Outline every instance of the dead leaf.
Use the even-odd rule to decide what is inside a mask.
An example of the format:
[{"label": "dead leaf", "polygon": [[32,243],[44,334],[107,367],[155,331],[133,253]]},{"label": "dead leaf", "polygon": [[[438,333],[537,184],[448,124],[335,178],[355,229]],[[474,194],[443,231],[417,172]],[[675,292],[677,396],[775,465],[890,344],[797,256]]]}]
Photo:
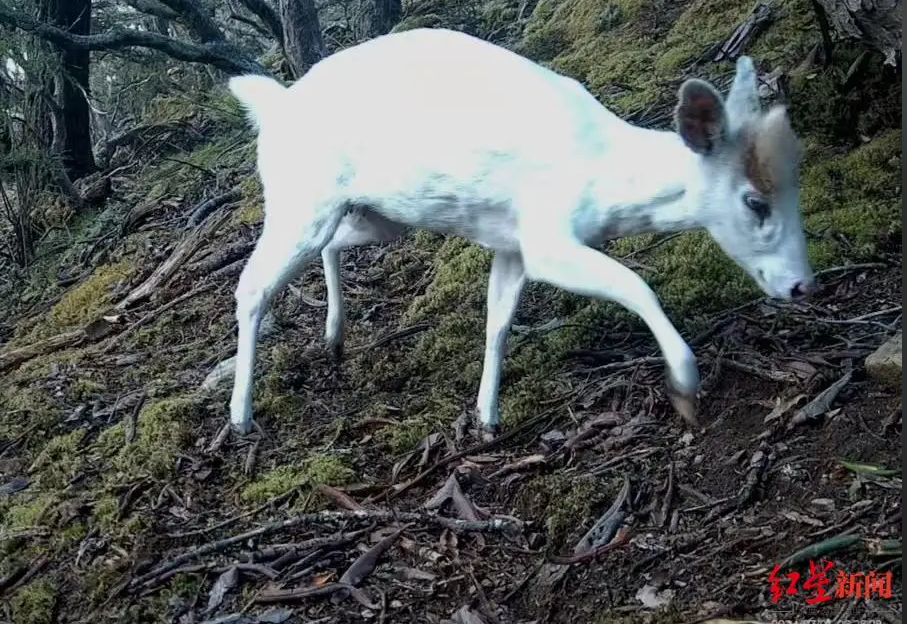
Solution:
[{"label": "dead leaf", "polygon": [[818,371],[812,364],[799,360],[787,360],[781,367],[795,374],[802,379],[809,379],[816,375]]},{"label": "dead leaf", "polygon": [[439,539],[440,544],[443,550],[456,553],[458,543],[458,539],[455,533],[445,528]]},{"label": "dead leaf", "polygon": [[782,516],[794,522],[797,522],[817,527],[824,527],[824,523],[816,518],[794,511],[786,511],[781,513]]},{"label": "dead leaf", "polygon": [[30,483],[29,480],[21,477],[15,477],[6,483],[0,485],[0,498],[6,497],[11,495],[28,487]]},{"label": "dead leaf", "polygon": [[373,572],[380,558],[386,551],[392,547],[402,533],[410,525],[406,525],[380,541],[365,553],[356,559],[343,574],[339,581],[342,584],[347,584],[355,586],[360,583]]},{"label": "dead leaf", "polygon": [[334,572],[327,572],[325,573],[319,574],[312,578],[312,582],[313,586],[317,587],[321,587],[325,585],[332,580],[334,576]]},{"label": "dead leaf", "polygon": [[764,419],[764,424],[767,424],[779,418],[785,414],[806,398],[807,394],[799,394],[794,397],[784,401],[781,397],[776,397],[774,401],[774,406],[772,410]]},{"label": "dead leaf", "polygon": [[803,408],[796,413],[790,422],[789,426],[793,426],[799,424],[815,419],[829,412],[832,404],[844,387],[850,382],[852,375],[852,371],[848,371],[844,376],[822,392]]},{"label": "dead leaf", "polygon": [[484,619],[475,611],[471,609],[467,606],[463,606],[455,612],[449,621],[452,624],[486,624]]},{"label": "dead leaf", "polygon": [[227,593],[236,588],[238,584],[239,575],[238,570],[234,565],[220,575],[210,591],[207,605],[204,613],[209,614],[218,608],[222,603]]},{"label": "dead leaf", "polygon": [[331,486],[324,484],[319,484],[316,489],[322,494],[329,498],[343,509],[351,511],[364,511],[365,508],[345,493]]},{"label": "dead leaf", "polygon": [[418,580],[432,582],[437,579],[437,575],[431,572],[430,572],[416,568],[402,566],[397,568],[397,572],[406,580]]}]

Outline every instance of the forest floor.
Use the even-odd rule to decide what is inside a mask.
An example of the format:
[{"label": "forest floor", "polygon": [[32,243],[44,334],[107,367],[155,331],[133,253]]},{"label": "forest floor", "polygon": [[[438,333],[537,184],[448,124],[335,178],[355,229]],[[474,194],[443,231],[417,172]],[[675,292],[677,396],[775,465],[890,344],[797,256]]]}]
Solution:
[{"label": "forest floor", "polygon": [[[901,272],[900,253],[820,273],[821,289],[809,303],[782,305],[760,300],[712,315],[693,342],[705,380],[700,430],[689,430],[663,399],[663,377],[654,342],[644,329],[612,330],[599,346],[566,355],[556,375],[561,392],[551,395],[492,444],[480,444],[448,419],[426,425],[409,419],[407,392],[430,392],[388,370],[388,362],[410,359],[420,333],[436,331],[430,320],[401,331],[398,317],[427,281],[374,276],[383,256],[396,251],[420,265],[418,244],[405,240],[388,247],[351,251],[344,267],[348,300],[348,359],[336,368],[319,347],[325,312],[315,294],[288,294],[275,307],[275,318],[293,317],[262,343],[261,383],[278,397],[257,391],[259,431],[243,439],[222,435],[231,378],[212,392],[197,390],[214,365],[233,349],[232,292],[242,259],[155,302],[106,315],[106,331],[89,332],[76,343],[7,368],[0,491],[5,520],[4,592],[10,621],[238,621],[529,622],[691,622],[722,614],[767,620],[841,615],[896,622],[901,612],[900,533],[901,394],[866,378],[863,359],[900,326]],[[863,600],[835,595],[838,571],[894,573],[891,598]],[[531,295],[515,339],[531,342],[560,328],[535,309]],[[796,592],[772,603],[768,574],[780,563],[803,574]],[[568,564],[575,545],[601,516],[611,545]],[[807,582],[810,558],[831,560],[827,602],[807,603],[817,590]],[[320,266],[312,266],[298,284],[312,293],[321,290]],[[195,263],[230,246],[215,237],[200,246]],[[87,288],[85,280],[38,317],[45,318]],[[248,618],[220,620],[214,616],[241,612]],[[49,607],[60,619],[41,619]]]},{"label": "forest floor", "polygon": [[[511,334],[501,387],[502,436],[484,445],[460,425],[472,412],[481,369],[488,253],[457,239],[413,232],[391,244],[347,251],[342,272],[347,324],[346,357],[334,365],[322,345],[326,297],[320,263],[310,266],[274,303],[256,360],[255,431],[242,439],[226,430],[231,376],[208,388],[204,381],[236,350],[233,289],[261,227],[260,191],[254,178],[254,143],[234,103],[223,94],[163,93],[145,120],[159,129],[135,150],[122,149],[108,172],[114,189],[104,208],[58,219],[29,270],[0,277],[0,621],[34,624],[54,622],[317,622],[602,623],[808,620],[901,621],[901,390],[868,378],[864,358],[902,328],[900,84],[874,60],[863,78],[848,75],[861,52],[842,44],[825,70],[814,61],[820,40],[809,1],[785,0],[782,16],[754,43],[764,77],[776,67],[791,69],[792,119],[804,136],[803,207],[820,288],[808,302],[784,304],[762,299],[752,283],[701,232],[612,242],[605,250],[647,279],[696,353],[704,381],[698,428],[690,429],[665,398],[663,363],[650,331],[625,311],[538,285],[527,288]],[[748,17],[751,2],[721,0],[620,2],[622,13],[607,21],[591,0],[566,0],[535,10],[522,42],[637,119],[670,111],[678,80],[703,53],[701,40],[720,44]],[[869,599],[846,595],[849,575],[871,573],[880,580]],[[730,64],[701,64],[695,71],[726,88]],[[770,575],[777,564],[784,594],[774,603]]]}]

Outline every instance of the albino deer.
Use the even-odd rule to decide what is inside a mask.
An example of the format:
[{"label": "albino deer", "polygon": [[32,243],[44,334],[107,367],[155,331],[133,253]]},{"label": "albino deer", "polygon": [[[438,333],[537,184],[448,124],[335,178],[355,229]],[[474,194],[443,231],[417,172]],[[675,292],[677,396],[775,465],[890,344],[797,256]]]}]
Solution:
[{"label": "albino deer", "polygon": [[265,213],[262,235],[243,271],[236,290],[238,342],[230,421],[240,435],[252,426],[252,384],[258,327],[272,297],[321,253],[328,295],[325,339],[335,358],[342,356],[344,317],[339,271],[339,252],[354,245],[390,241],[410,227],[463,237],[494,251],[488,286],[484,363],[476,406],[482,437],[492,438],[499,429],[498,390],[507,336],[523,287],[531,279],[581,294],[616,301],[641,317],[653,333],[666,362],[669,395],[676,410],[694,425],[700,377],[694,354],[664,313],[656,295],[634,271],[593,249],[607,239],[643,233],[703,228],[770,296],[788,300],[805,296],[815,281],[807,256],[798,200],[799,142],[782,107],[761,110],[753,61],[741,56],[727,101],[707,82],[691,78],[681,85],[674,113],[677,132],[645,129],[627,123],[602,106],[579,82],[559,75],[508,50],[458,32],[442,29],[417,29],[379,37],[325,58],[289,88],[263,75],[234,76],[228,84],[257,130],[257,165],[264,191]]}]

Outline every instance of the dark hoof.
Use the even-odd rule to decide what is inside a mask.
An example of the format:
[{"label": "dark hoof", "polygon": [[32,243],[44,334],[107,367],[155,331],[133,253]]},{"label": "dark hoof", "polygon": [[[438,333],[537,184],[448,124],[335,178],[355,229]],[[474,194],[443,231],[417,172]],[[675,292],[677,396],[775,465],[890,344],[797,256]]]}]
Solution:
[{"label": "dark hoof", "polygon": [[681,391],[674,387],[670,382],[668,385],[668,396],[672,405],[678,414],[692,427],[700,427],[697,417],[698,407],[698,399],[695,393],[690,393]]},{"label": "dark hoof", "polygon": [[479,423],[478,428],[479,436],[483,442],[493,442],[500,434],[500,425],[486,425]]}]

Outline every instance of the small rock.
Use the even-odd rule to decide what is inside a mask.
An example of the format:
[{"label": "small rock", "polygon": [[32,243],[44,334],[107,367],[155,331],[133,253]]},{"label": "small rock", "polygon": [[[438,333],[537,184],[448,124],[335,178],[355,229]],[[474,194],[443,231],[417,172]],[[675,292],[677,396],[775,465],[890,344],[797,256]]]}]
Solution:
[{"label": "small rock", "polygon": [[826,511],[833,511],[835,508],[835,503],[832,499],[828,498],[818,498],[812,500],[811,503],[814,506]]},{"label": "small rock", "polygon": [[902,376],[902,332],[900,331],[883,344],[873,353],[868,356],[865,361],[865,367],[868,375],[875,380],[880,383],[893,388],[900,388]]},{"label": "small rock", "polygon": [[659,592],[654,586],[647,584],[638,590],[635,597],[643,606],[652,609],[659,609],[670,604],[674,596],[674,590],[668,589]]},{"label": "small rock", "polygon": [[694,436],[692,432],[685,432],[681,437],[680,442],[685,446],[689,446],[693,442]]},{"label": "small rock", "polygon": [[541,435],[541,444],[550,452],[556,450],[566,441],[566,436],[561,430],[552,430]]}]

